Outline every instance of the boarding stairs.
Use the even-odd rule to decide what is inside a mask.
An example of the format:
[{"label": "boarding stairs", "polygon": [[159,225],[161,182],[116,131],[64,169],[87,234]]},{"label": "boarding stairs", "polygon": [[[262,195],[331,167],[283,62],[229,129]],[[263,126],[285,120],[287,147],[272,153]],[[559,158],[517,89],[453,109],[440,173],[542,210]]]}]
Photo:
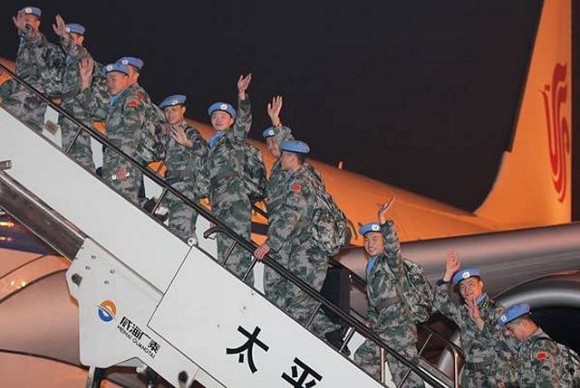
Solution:
[{"label": "boarding stairs", "polygon": [[[148,168],[135,163],[149,180],[161,188],[161,199],[169,191],[198,211],[198,245],[191,246],[172,233],[164,224],[111,189],[92,172],[79,165],[48,137],[28,128],[4,109],[0,110],[0,180],[0,205],[72,262],[66,276],[70,292],[78,304],[80,321],[80,355],[82,364],[90,367],[89,386],[96,386],[98,370],[114,366],[127,366],[157,373],[173,386],[240,387],[269,387],[282,386],[305,387],[370,387],[393,386],[391,382],[377,381],[355,365],[352,360],[311,333],[266,299],[259,284],[247,285],[244,281],[249,272],[240,279],[216,261],[215,233],[229,234],[236,244],[251,252],[256,245],[238,236],[209,213],[205,207],[191,202]],[[303,289],[319,302],[318,306],[333,312],[350,327],[343,348],[357,337],[370,339],[422,377],[431,387],[449,387],[457,384],[423,361],[417,365],[405,359],[364,325],[361,318],[344,312],[305,283],[272,260],[267,259],[263,262]],[[114,148],[98,131],[78,123],[80,131],[88,132],[99,144]],[[53,111],[75,120],[57,106],[46,100]],[[254,261],[250,270],[260,276],[260,265]],[[33,93],[39,92],[24,84]]]}]

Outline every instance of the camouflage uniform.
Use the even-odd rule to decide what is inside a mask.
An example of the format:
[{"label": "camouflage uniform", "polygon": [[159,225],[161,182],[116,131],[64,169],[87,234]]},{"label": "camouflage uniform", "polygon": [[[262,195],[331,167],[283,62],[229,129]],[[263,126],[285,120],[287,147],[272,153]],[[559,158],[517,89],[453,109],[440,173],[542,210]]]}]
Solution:
[{"label": "camouflage uniform", "polygon": [[[170,134],[166,132],[166,154],[165,163],[167,167],[166,182],[197,204],[207,189],[199,188],[204,181],[205,160],[208,150],[207,144],[196,129],[191,128],[184,119],[178,125],[185,130],[186,135],[193,143],[192,147],[188,148],[176,142]],[[195,225],[198,215],[195,210],[171,193],[168,193],[163,204],[169,208],[169,228],[181,238],[187,241],[195,234]]]},{"label": "camouflage uniform", "polygon": [[[314,242],[310,237],[311,220],[316,210],[317,199],[315,190],[321,190],[312,176],[314,170],[306,164],[293,173],[280,172],[279,187],[269,193],[272,197],[273,207],[269,209],[269,226],[266,244],[271,248],[270,256],[316,290],[320,291],[326,277],[329,258]],[[266,297],[285,311],[302,325],[306,325],[318,302],[287,280],[280,276],[270,276],[265,284]],[[320,310],[313,322],[312,331],[318,335],[327,333],[337,328]],[[265,273],[274,272],[268,268]]]},{"label": "camouflage uniform", "polygon": [[[63,53],[58,46],[48,42],[45,36],[41,33],[36,34],[32,29],[28,28],[26,33],[21,33],[16,62],[16,74],[24,81],[46,96],[52,96],[57,93],[60,82],[60,72],[64,58]],[[44,126],[44,120],[47,104],[15,80],[11,79],[0,86],[0,95],[3,107],[25,124],[36,131],[41,132]]]},{"label": "camouflage uniform", "polygon": [[[135,157],[140,138],[140,133],[143,129],[146,107],[136,85],[132,85],[117,95],[111,98],[109,102],[110,106],[105,124],[108,140],[126,154],[131,157]],[[138,193],[143,175],[141,171],[114,150],[106,147],[103,157],[102,177],[104,181],[110,185],[116,190],[136,204],[138,204]],[[125,180],[117,180],[116,173],[120,167],[125,167],[129,175]]]},{"label": "camouflage uniform", "polygon": [[[210,147],[207,159],[207,168],[210,185],[210,198],[213,215],[243,238],[249,240],[251,235],[251,201],[246,192],[243,173],[240,169],[242,161],[235,159],[239,156],[234,150],[233,142],[245,142],[252,120],[249,96],[242,100],[238,100],[238,110],[233,127],[221,133],[219,139]],[[226,266],[238,276],[242,276],[248,269],[251,263],[251,253],[237,245],[229,257]],[[223,262],[227,251],[233,243],[232,239],[224,235],[218,234],[217,238],[218,252],[218,261]],[[246,280],[248,284],[253,284],[253,274],[251,271]]]},{"label": "camouflage uniform", "polygon": [[[267,196],[267,210],[269,214],[274,214],[286,195],[287,186],[285,184],[288,175],[281,168],[280,157],[273,165],[270,171],[266,188]],[[279,274],[275,271],[266,266],[264,270],[264,278],[263,283],[266,296],[273,296],[272,289],[281,280]],[[283,141],[294,139],[289,128],[283,127],[272,127],[275,132],[274,139],[280,146]],[[287,261],[280,257],[276,257],[277,261],[287,269]]]},{"label": "camouflage uniform", "polygon": [[461,377],[461,386],[466,387],[496,387],[500,382],[508,385],[515,380],[515,367],[516,363],[515,356],[511,349],[515,346],[511,340],[503,335],[502,331],[496,327],[496,323],[505,310],[503,306],[491,299],[487,294],[483,294],[478,302],[481,317],[486,323],[481,331],[470,317],[466,307],[455,303],[450,298],[451,288],[450,284],[440,284],[436,289],[433,304],[434,308],[458,325],[461,333],[461,346],[465,356],[465,362]]},{"label": "camouflage uniform", "polygon": [[[381,226],[385,248],[383,254],[371,259],[367,268],[367,294],[369,303],[368,318],[371,327],[384,341],[388,345],[411,362],[418,363],[417,340],[417,329],[397,291],[395,285],[397,281],[395,273],[396,269],[401,267],[403,259],[401,255],[399,239],[396,230],[392,221],[388,221]],[[357,350],[354,356],[354,361],[376,379],[380,379],[380,354],[379,347],[372,341],[366,340]],[[394,382],[398,386],[409,369],[387,353],[386,358]],[[423,381],[415,374],[411,372],[406,379],[402,387],[424,387]]]},{"label": "camouflage uniform", "polygon": [[[520,345],[518,355],[520,360],[518,373],[519,379],[519,385],[521,388],[536,387],[542,388],[555,387],[573,387],[574,385],[570,382],[565,381],[563,377],[566,372],[564,370],[566,361],[560,357],[560,352],[556,343],[539,327]],[[539,339],[546,338],[546,340]]]},{"label": "camouflage uniform", "polygon": [[[90,56],[85,47],[76,44],[70,39],[61,39],[61,44],[66,54],[67,54],[62,71],[62,87],[61,91],[62,103],[61,108],[78,120],[90,127],[92,124],[92,119],[81,103],[76,97],[80,92],[80,75],[79,64],[82,59]],[[91,171],[95,170],[91,147],[91,138],[89,134],[82,130],[68,154],[87,169]],[[58,121],[62,135],[62,146],[65,151],[68,150],[72,143],[76,133],[80,128],[75,123],[64,116],[60,115]]]}]

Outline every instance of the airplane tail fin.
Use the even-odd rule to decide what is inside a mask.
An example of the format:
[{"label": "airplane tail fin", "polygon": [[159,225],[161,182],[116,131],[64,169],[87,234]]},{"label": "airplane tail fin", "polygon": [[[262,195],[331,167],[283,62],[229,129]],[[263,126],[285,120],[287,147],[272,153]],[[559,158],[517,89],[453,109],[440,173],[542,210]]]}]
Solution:
[{"label": "airplane tail fin", "polygon": [[571,0],[545,0],[538,28],[514,137],[510,149],[504,152],[500,170],[492,189],[483,203],[475,212],[477,216],[515,228],[549,225],[570,222],[571,216],[571,171],[572,123],[571,108],[572,76],[571,35],[572,27]]}]

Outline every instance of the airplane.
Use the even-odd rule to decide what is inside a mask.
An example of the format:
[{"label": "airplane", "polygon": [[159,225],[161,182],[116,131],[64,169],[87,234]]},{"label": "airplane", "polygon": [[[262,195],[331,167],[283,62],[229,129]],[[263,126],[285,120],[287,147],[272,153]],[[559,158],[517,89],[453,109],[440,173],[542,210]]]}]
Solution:
[{"label": "airplane", "polygon": [[[473,214],[336,167],[309,160],[323,175],[327,188],[349,219],[353,235],[352,246],[362,245],[362,237],[358,235],[358,225],[376,219],[377,206],[392,196],[396,197],[396,204],[392,215],[402,240],[404,255],[423,265],[431,281],[435,280],[443,274],[445,253],[450,249],[458,250],[464,266],[479,266],[485,276],[487,290],[493,295],[505,295],[501,301],[510,302],[524,300],[540,310],[541,323],[557,339],[574,343],[577,350],[580,346],[573,327],[565,323],[579,318],[580,298],[578,258],[580,254],[579,224],[570,223],[571,205],[571,69],[572,63],[570,25],[560,21],[571,20],[569,1],[546,0],[538,28],[525,87],[511,145],[506,151],[494,186],[484,202]],[[32,311],[39,308],[34,299],[43,295],[39,286],[47,280],[53,281],[46,290],[59,290],[58,276],[66,266],[52,251],[42,251],[35,242],[25,247],[12,244],[24,236],[6,236],[1,242],[2,287],[4,291],[0,296],[0,327],[20,327]],[[0,348],[12,351],[12,355],[30,353],[78,364],[72,351],[75,342],[66,336],[74,332],[75,311],[60,277],[60,293],[53,291],[53,312],[45,311],[46,316],[59,321],[50,323],[51,331],[46,333],[38,322],[28,322],[26,333],[40,333],[23,345],[16,343],[24,337],[8,329],[0,337]],[[344,250],[338,260],[359,275],[364,275],[365,256],[359,246]],[[32,262],[53,261],[49,270],[26,273]],[[1,376],[13,375],[18,362],[5,363],[2,351]],[[191,119],[192,123],[207,140],[213,132],[208,125]],[[10,216],[3,216],[2,233],[19,227]],[[55,351],[55,346],[46,345],[47,337],[57,334],[59,344],[74,344]],[[263,152],[268,168],[274,162],[262,142],[250,141]],[[351,296],[353,304],[364,305],[356,293]],[[18,303],[20,299],[31,298],[29,290],[34,290],[33,300]],[[62,321],[64,316],[71,322],[65,326]],[[38,252],[47,255],[38,260]]]}]

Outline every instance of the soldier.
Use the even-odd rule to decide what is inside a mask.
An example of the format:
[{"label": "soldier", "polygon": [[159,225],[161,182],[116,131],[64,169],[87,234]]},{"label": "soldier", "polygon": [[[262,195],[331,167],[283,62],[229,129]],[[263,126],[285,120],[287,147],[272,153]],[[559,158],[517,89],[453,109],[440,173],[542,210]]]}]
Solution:
[{"label": "soldier", "polygon": [[[108,112],[105,123],[108,140],[130,157],[135,157],[145,119],[145,107],[138,95],[136,87],[129,85],[129,71],[126,65],[114,63],[104,66],[102,72],[106,75],[108,92],[110,96]],[[111,148],[106,148],[103,155],[102,179],[107,183],[134,203],[139,205],[138,196],[139,186],[142,179],[142,172],[135,166]],[[94,65],[92,59],[88,58],[81,61],[81,89],[83,93],[90,93],[90,81]]]},{"label": "soldier", "polygon": [[[16,74],[24,81],[49,98],[56,94],[60,80],[60,70],[65,57],[56,45],[49,43],[44,35],[39,31],[42,12],[38,7],[23,7],[12,20],[19,31],[20,41],[16,61]],[[44,116],[46,112],[46,103],[15,80],[10,80],[0,85],[0,101],[3,107],[35,131],[41,132],[44,126]]]},{"label": "soldier", "polygon": [[[80,60],[91,56],[83,45],[85,29],[82,25],[75,23],[66,24],[61,16],[57,14],[56,22],[53,26],[54,31],[60,38],[62,48],[66,54],[62,74],[61,88],[60,92],[62,101],[61,108],[78,120],[88,126],[92,126],[92,119],[81,103],[76,97],[80,92]],[[70,151],[69,155],[92,173],[95,169],[91,147],[91,137],[86,131],[81,131]],[[63,115],[59,115],[58,122],[62,136],[62,146],[64,150],[68,150],[72,143],[76,133],[80,128],[72,121]]]},{"label": "soldier", "polygon": [[271,120],[272,126],[263,131],[263,136],[265,139],[268,150],[275,160],[270,171],[267,187],[267,204],[268,212],[275,212],[277,205],[285,194],[282,183],[286,178],[286,174],[282,171],[280,158],[281,154],[281,144],[287,140],[295,140],[291,134],[291,129],[282,125],[279,115],[282,107],[283,101],[281,95],[273,98],[271,103],[268,104],[267,109],[268,114]]},{"label": "soldier", "polygon": [[[240,76],[237,83],[238,95],[238,112],[234,109],[232,105],[221,102],[214,103],[208,109],[208,113],[211,119],[211,125],[216,131],[209,141],[209,151],[207,159],[207,168],[210,185],[210,199],[213,214],[222,222],[243,238],[250,239],[251,231],[251,201],[246,186],[245,165],[246,161],[241,146],[246,140],[247,134],[250,129],[252,120],[250,100],[246,92],[250,84],[252,77],[250,73],[246,76]],[[251,262],[251,254],[237,245],[227,260],[226,267],[232,271],[238,276],[242,276],[247,270]],[[218,259],[221,263],[225,258],[225,254],[234,241],[228,237],[219,233],[217,238],[218,250]],[[253,275],[251,272],[246,280],[249,284],[253,284]]]},{"label": "soldier", "polygon": [[[126,56],[117,60],[117,63],[126,65],[129,70],[129,84],[135,88],[136,95],[145,107],[145,116],[143,132],[137,149],[138,156],[143,162],[147,163],[163,159],[164,155],[164,151],[160,147],[159,141],[160,129],[165,119],[163,111],[153,103],[149,95],[139,83],[139,79],[140,73],[144,65],[144,61],[138,57]],[[152,205],[154,201],[144,202],[147,201],[143,179],[140,184],[139,193],[139,201],[145,203],[144,206],[147,210],[147,205]]]},{"label": "soldier", "polygon": [[[269,253],[292,273],[320,292],[326,276],[329,258],[314,242],[310,237],[311,220],[317,208],[318,202],[316,190],[321,189],[316,184],[309,169],[305,168],[305,159],[309,149],[308,145],[300,141],[291,140],[282,142],[281,168],[286,174],[285,180],[281,182],[283,195],[274,212],[269,211],[269,227],[266,242],[255,249],[254,256],[260,261]],[[301,324],[306,326],[318,302],[303,291],[281,277],[277,277],[276,281],[269,284],[270,292],[266,291],[266,296]],[[332,324],[328,318],[320,310],[313,323],[312,331],[318,335],[326,334],[336,329],[337,325]]]},{"label": "soldier", "polygon": [[[401,267],[402,258],[399,239],[393,221],[387,221],[385,216],[395,199],[391,199],[379,209],[379,222],[365,224],[359,229],[359,233],[364,236],[364,245],[368,258],[366,269],[367,279],[367,295],[369,304],[367,325],[377,333],[386,343],[400,354],[410,361],[418,363],[417,342],[417,331],[415,323],[405,307],[402,297],[397,289],[397,269]],[[354,361],[376,379],[380,379],[380,351],[378,345],[367,339],[355,352]],[[388,353],[386,358],[394,382],[397,386],[401,386],[403,379],[410,370]],[[424,383],[416,374],[410,372],[402,386],[407,387],[424,387]]]},{"label": "soldier", "polygon": [[563,352],[570,352],[570,350],[552,340],[530,317],[530,306],[526,304],[515,304],[506,309],[505,313],[500,316],[497,323],[519,342],[522,343],[518,346],[519,364],[518,374],[520,387],[577,387],[578,381],[573,382],[574,368],[579,367],[572,364],[572,359],[565,356]]},{"label": "soldier", "polygon": [[[286,193],[287,189],[284,183],[286,179],[286,174],[281,167],[281,144],[285,141],[294,139],[291,133],[291,129],[283,126],[279,117],[283,102],[282,96],[272,98],[272,102],[268,104],[267,109],[268,114],[271,120],[272,126],[263,131],[263,136],[266,141],[267,148],[270,154],[276,159],[270,171],[267,187],[267,208],[269,214],[275,214]],[[281,281],[280,277],[277,272],[267,267],[264,270],[264,291],[266,296],[276,304],[281,304],[273,297],[277,294],[273,291],[277,283]],[[275,257],[282,266],[287,267],[287,262],[283,261],[283,257]]]},{"label": "soldier", "polygon": [[[197,129],[190,127],[184,118],[186,95],[173,95],[164,99],[159,106],[163,110],[167,123],[164,129],[166,156],[164,161],[167,167],[167,171],[165,179],[172,187],[178,190],[191,200],[197,203],[207,190],[205,171],[205,159],[208,151],[206,141],[202,138]],[[165,200],[166,205],[169,209],[169,228],[181,238],[191,245],[198,243],[195,232],[195,225],[198,215],[195,210],[171,193],[167,193]]]},{"label": "soldier", "polygon": [[[465,387],[494,387],[500,384],[510,385],[515,378],[515,367],[516,363],[510,342],[496,326],[497,319],[504,311],[504,307],[489,297],[484,291],[484,284],[481,278],[479,270],[471,268],[460,270],[460,262],[456,252],[450,251],[446,260],[446,269],[443,279],[438,281],[433,303],[435,309],[457,324],[460,329],[461,345],[465,355],[465,360],[460,383]],[[466,304],[462,306],[455,303],[450,299],[450,293],[455,286]]]}]

